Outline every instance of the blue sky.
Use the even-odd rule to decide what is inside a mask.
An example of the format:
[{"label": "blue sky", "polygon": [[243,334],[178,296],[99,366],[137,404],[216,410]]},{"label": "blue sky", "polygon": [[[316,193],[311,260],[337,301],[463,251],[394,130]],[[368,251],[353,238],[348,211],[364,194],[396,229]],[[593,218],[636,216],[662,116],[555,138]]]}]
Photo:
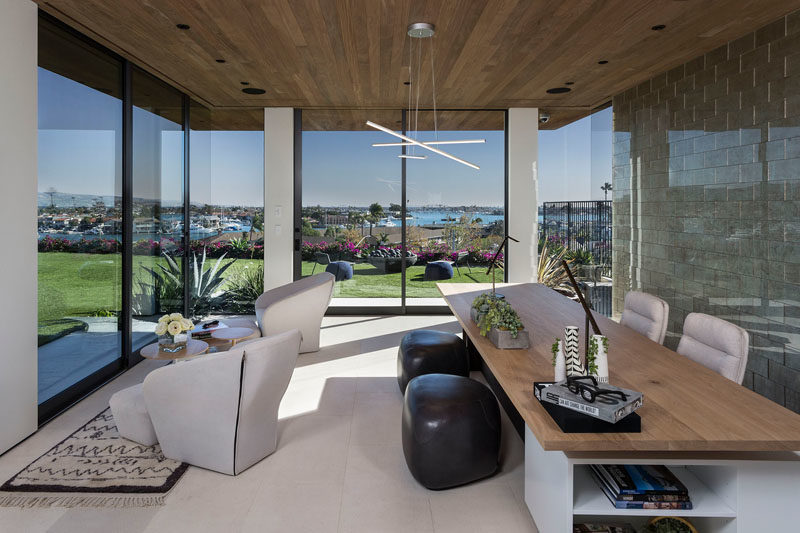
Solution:
[{"label": "blue sky", "polygon": [[[39,192],[52,187],[63,193],[111,196],[120,193],[121,100],[39,68]],[[400,202],[400,149],[371,147],[372,142],[390,142],[394,138],[380,131],[340,132],[308,132],[303,133],[303,205],[368,205],[376,200],[384,205]],[[504,191],[504,135],[502,131],[439,132],[439,140],[485,138],[486,144],[444,146],[445,150],[482,167],[477,171],[431,152],[426,160],[407,160],[408,205],[463,205],[502,206]],[[554,131],[539,132],[539,201],[603,199],[602,184],[610,180],[611,168],[611,108]],[[227,205],[263,205],[263,132],[192,131],[191,202]],[[134,112],[134,196],[152,199],[161,198],[167,205],[179,202],[182,196],[182,135],[179,125],[135,107]],[[419,132],[419,140],[433,140],[434,132]]]}]

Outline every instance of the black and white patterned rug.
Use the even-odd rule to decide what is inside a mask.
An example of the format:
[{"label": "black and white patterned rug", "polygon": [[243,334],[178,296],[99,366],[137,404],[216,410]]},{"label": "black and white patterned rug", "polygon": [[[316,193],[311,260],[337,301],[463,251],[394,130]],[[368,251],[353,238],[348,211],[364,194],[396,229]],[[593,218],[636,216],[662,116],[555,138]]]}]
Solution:
[{"label": "black and white patterned rug", "polygon": [[81,507],[135,507],[163,505],[165,496],[185,472],[189,465],[164,457],[158,444],[151,446],[144,446],[119,436],[110,409],[106,409],[0,486],[0,506],[27,507]]}]

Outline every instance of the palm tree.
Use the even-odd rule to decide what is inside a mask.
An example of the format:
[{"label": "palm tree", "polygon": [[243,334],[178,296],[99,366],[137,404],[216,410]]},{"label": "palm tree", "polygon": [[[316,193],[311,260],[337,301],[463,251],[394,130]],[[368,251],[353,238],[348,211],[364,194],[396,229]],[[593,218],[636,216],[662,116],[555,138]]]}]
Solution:
[{"label": "palm tree", "polygon": [[372,235],[372,229],[374,224],[377,224],[384,215],[384,211],[382,206],[377,202],[370,205],[368,209],[370,214],[365,218],[370,224],[370,235]]},{"label": "palm tree", "polygon": [[607,196],[608,192],[612,190],[612,184],[609,182],[605,182],[603,186],[601,186],[601,190],[605,191],[604,192],[604,200],[608,201],[607,200]]}]

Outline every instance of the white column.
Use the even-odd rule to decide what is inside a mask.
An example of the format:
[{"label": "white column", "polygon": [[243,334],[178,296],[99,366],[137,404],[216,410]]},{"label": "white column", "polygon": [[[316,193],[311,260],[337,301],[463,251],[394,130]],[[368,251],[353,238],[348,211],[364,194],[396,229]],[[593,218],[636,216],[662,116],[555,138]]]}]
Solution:
[{"label": "white column", "polygon": [[264,247],[265,290],[277,287],[293,281],[293,217],[294,195],[294,110],[290,108],[265,108],[264,123],[265,160],[264,165],[264,204],[265,208]]},{"label": "white column", "polygon": [[37,250],[36,245],[37,187],[37,6],[27,0],[0,0],[0,118],[0,182],[2,186],[0,197],[0,225],[3,229],[3,298],[4,306],[0,327],[3,348],[0,352],[0,454],[35,431],[37,427]]},{"label": "white column", "polygon": [[538,188],[538,108],[510,108],[508,115],[508,201],[507,211],[509,235],[520,241],[517,243],[510,241],[506,266],[509,282],[535,282],[538,263],[538,208],[537,204]]}]

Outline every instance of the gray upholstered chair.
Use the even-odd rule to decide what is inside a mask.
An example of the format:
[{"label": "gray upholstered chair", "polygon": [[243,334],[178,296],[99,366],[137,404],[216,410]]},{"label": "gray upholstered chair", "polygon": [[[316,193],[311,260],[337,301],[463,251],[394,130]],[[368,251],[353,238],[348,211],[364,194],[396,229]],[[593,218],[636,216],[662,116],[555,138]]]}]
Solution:
[{"label": "gray upholstered chair", "polygon": [[625,295],[624,307],[620,323],[625,326],[638,332],[657,343],[663,344],[666,332],[669,313],[669,305],[663,300],[655,296],[643,292],[631,291]]},{"label": "gray upholstered chair", "polygon": [[690,313],[684,321],[683,334],[676,351],[681,354],[713,370],[723,376],[741,385],[743,379],[748,358],[749,344],[749,336],[746,330],[722,319],[701,313]]},{"label": "gray upholstered chair", "polygon": [[300,353],[319,351],[320,346],[320,328],[325,313],[332,298],[335,276],[325,271],[264,292],[255,302],[255,314],[262,336],[269,336],[298,328],[302,334]]},{"label": "gray upholstered chair", "polygon": [[276,450],[278,437],[277,424],[278,409],[295,367],[301,340],[300,330],[295,329],[278,335],[248,341],[245,346],[237,346],[229,351],[159,368],[147,375],[142,386],[131,392],[143,396],[157,438],[165,457],[231,475],[239,474]]},{"label": "gray upholstered chair", "polygon": [[238,343],[263,336],[269,336],[293,329],[300,329],[303,338],[300,353],[314,352],[319,350],[321,322],[332,298],[335,276],[326,271],[264,292],[254,303],[256,321],[246,318],[222,319],[228,327],[246,327],[254,329],[254,334]]}]

